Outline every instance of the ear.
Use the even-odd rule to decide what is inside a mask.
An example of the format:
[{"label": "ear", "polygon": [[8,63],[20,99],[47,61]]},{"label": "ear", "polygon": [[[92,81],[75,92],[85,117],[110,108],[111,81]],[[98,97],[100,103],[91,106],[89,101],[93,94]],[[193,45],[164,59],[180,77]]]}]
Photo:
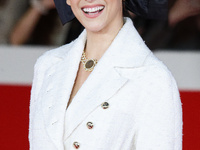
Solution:
[{"label": "ear", "polygon": [[66,2],[70,7],[71,3],[71,0],[66,0]]}]

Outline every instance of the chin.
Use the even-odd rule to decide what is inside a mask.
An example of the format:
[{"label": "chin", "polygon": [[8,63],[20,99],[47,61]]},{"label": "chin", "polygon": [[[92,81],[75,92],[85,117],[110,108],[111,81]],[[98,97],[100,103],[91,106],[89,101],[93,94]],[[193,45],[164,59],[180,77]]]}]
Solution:
[{"label": "chin", "polygon": [[93,28],[89,27],[91,28],[86,28],[87,32],[92,32],[96,33],[102,31],[102,30],[97,27],[91,27]]},{"label": "chin", "polygon": [[105,28],[106,27],[102,24],[98,23],[91,24],[93,23],[85,25],[86,30],[90,32],[100,32],[104,30]]}]

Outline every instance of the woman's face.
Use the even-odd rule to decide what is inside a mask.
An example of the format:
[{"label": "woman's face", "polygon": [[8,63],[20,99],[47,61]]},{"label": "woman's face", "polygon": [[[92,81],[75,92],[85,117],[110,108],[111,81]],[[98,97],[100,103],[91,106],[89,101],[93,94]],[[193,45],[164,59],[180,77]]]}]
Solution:
[{"label": "woman's face", "polygon": [[96,32],[105,32],[119,26],[120,28],[122,25],[123,21],[122,4],[122,0],[67,0],[67,4],[71,6],[73,12],[76,17],[86,29],[87,31]]}]

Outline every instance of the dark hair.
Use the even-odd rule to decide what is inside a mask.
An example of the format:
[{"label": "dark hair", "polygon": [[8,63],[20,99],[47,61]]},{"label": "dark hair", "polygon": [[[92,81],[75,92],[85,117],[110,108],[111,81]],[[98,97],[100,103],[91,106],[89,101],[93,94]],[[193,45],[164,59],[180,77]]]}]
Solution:
[{"label": "dark hair", "polygon": [[123,15],[124,17],[128,17],[132,19],[133,21],[133,18],[130,13],[131,12],[127,10],[125,6],[125,0],[122,1],[123,11]]}]

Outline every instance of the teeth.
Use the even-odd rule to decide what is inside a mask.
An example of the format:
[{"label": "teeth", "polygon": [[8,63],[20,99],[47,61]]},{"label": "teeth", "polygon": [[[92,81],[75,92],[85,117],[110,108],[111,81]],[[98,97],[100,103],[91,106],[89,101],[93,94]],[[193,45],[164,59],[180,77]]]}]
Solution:
[{"label": "teeth", "polygon": [[86,13],[93,13],[104,9],[104,6],[98,6],[100,7],[88,8],[83,8],[83,11]]}]

